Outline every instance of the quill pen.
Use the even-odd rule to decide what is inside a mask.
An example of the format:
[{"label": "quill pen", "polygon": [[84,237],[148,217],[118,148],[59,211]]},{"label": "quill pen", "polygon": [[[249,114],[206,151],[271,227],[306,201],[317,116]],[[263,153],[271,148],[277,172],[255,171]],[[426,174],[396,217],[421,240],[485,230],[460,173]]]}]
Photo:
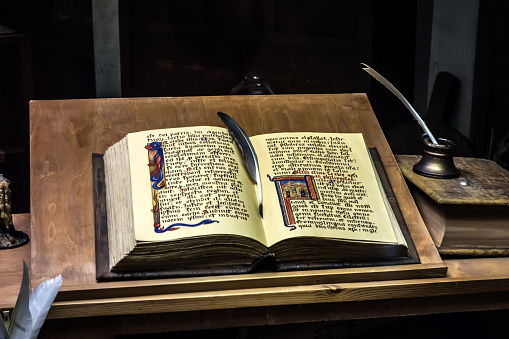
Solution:
[{"label": "quill pen", "polygon": [[251,177],[257,185],[259,206],[259,214],[263,219],[262,206],[261,182],[258,164],[258,159],[254,149],[248,137],[241,127],[229,116],[227,114],[220,112],[217,113],[221,119],[228,129],[230,133],[236,142],[242,154],[243,159],[246,166]]},{"label": "quill pen", "polygon": [[57,294],[62,284],[62,279],[61,275],[40,284],[29,294],[29,287],[30,284],[27,264],[23,260],[23,276],[20,291],[13,312],[12,318],[7,330],[2,320],[0,323],[0,339],[36,339],[45,320],[51,305]]},{"label": "quill pen", "polygon": [[395,95],[400,99],[407,109],[408,109],[424,131],[429,137],[433,144],[438,144],[435,138],[423,120],[416,111],[402,94],[386,79],[380,74],[372,68],[366,64],[362,63],[365,68],[361,68],[364,70],[387,88]]},{"label": "quill pen", "polygon": [[29,304],[29,309],[33,324],[30,334],[29,339],[36,339],[49,311],[50,307],[58,292],[62,284],[62,277],[60,275],[52,279],[48,280],[42,283],[35,288],[30,295]]},{"label": "quill pen", "polygon": [[13,313],[9,326],[8,330],[8,334],[9,338],[14,339],[21,339],[27,338],[32,326],[32,322],[29,309],[29,278],[28,269],[26,264],[23,259],[23,273],[22,282],[16,303],[14,308]]}]

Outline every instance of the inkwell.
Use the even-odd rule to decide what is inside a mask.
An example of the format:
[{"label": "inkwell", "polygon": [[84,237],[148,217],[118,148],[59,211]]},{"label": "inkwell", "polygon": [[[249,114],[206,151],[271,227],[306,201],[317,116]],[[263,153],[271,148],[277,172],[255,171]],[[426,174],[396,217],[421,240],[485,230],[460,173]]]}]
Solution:
[{"label": "inkwell", "polygon": [[398,97],[420,125],[424,132],[422,139],[423,151],[423,157],[413,167],[413,171],[418,174],[427,177],[439,179],[449,179],[459,177],[460,172],[454,164],[453,157],[456,145],[450,140],[440,138],[436,139],[419,115],[404,96],[385,78],[372,68],[365,64],[361,64],[366,67],[362,69],[372,76]]}]

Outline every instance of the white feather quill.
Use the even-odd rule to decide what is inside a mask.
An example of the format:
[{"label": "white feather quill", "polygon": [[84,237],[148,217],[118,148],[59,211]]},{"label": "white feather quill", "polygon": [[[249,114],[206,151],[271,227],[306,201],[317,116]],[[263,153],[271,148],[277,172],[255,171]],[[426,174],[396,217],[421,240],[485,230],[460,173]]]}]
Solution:
[{"label": "white feather quill", "polygon": [[29,339],[36,339],[45,320],[51,306],[62,284],[62,277],[60,275],[55,278],[44,282],[37,286],[31,293],[29,303],[29,308],[33,324],[30,334]]},{"label": "white feather quill", "polygon": [[40,284],[29,294],[29,288],[30,284],[27,264],[23,260],[23,276],[20,291],[13,312],[11,320],[7,330],[2,320],[0,320],[0,339],[35,339],[38,335],[53,302],[62,284],[62,279],[61,275]]},{"label": "white feather quill", "polygon": [[433,144],[438,144],[435,138],[423,120],[416,111],[402,94],[386,79],[380,74],[372,68],[363,63],[361,64],[366,67],[362,69],[364,70],[387,88],[395,95],[400,99],[407,109],[408,109],[424,131],[429,137]]},{"label": "white feather quill", "polygon": [[9,324],[8,333],[10,339],[27,339],[29,334],[32,327],[32,322],[29,309],[29,285],[30,287],[28,269],[26,264],[23,259],[23,273],[22,282],[11,320]]}]

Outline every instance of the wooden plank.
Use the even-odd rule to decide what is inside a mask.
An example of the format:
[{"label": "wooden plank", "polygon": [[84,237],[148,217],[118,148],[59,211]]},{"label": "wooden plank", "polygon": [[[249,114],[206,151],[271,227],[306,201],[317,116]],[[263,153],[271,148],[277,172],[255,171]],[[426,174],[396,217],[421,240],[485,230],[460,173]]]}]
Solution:
[{"label": "wooden plank", "polygon": [[[454,163],[461,173],[458,178],[445,180],[429,178],[419,175],[413,172],[413,165],[417,163],[421,157],[414,155],[397,155],[397,160],[405,177],[432,199],[440,205],[480,205],[484,206],[495,205],[509,205],[509,172],[491,160],[476,158],[454,157]],[[461,185],[460,182],[467,182],[469,185]]]},{"label": "wooden plank", "polygon": [[[325,94],[319,95],[237,96],[217,97],[140,98],[34,101],[30,102],[31,140],[31,189],[32,206],[31,210],[33,242],[32,247],[32,270],[35,284],[62,274],[64,283],[63,290],[79,290],[95,284],[94,221],[92,190],[92,153],[103,153],[107,148],[130,132],[158,128],[200,125],[222,126],[221,121],[217,118],[216,111],[223,111],[229,114],[243,126],[249,135],[286,131],[363,132],[369,147],[376,147],[380,155],[408,226],[423,265],[400,271],[409,273],[409,277],[415,277],[422,268],[422,276],[433,274],[444,275],[446,270],[426,230],[365,94]],[[372,278],[379,271],[385,279],[399,279],[403,277],[394,269],[387,271],[380,269],[372,271]],[[250,281],[247,286],[252,287],[260,283],[257,277],[250,275],[235,279]],[[346,271],[340,269],[329,273],[332,280],[342,281],[337,276]],[[293,284],[310,284],[305,278],[300,277],[289,281]],[[182,288],[193,284],[193,280],[183,280]],[[136,287],[141,282],[132,282],[130,286]],[[276,274],[272,281],[277,281],[281,277]],[[361,269],[359,277],[364,276]]]},{"label": "wooden plank", "polygon": [[[433,279],[430,286],[420,284],[414,285],[416,293],[407,293],[405,298],[388,298],[377,300],[314,303],[294,305],[286,305],[251,307],[241,308],[241,304],[233,309],[220,309],[178,312],[171,310],[167,313],[147,314],[143,313],[128,315],[85,318],[66,318],[72,311],[69,305],[65,305],[67,311],[60,313],[59,302],[55,303],[41,334],[41,338],[66,338],[70,337],[87,338],[100,332],[100,338],[110,338],[122,334],[136,334],[159,333],[174,331],[195,330],[235,327],[292,324],[307,322],[334,321],[415,315],[506,309],[509,307],[509,289],[507,285],[509,277],[509,258],[491,258],[487,259],[446,260],[445,264],[449,267],[448,277],[441,279]],[[397,286],[406,285],[407,281],[395,281],[387,288],[396,290]],[[424,297],[414,297],[423,294],[420,285],[433,295]],[[448,286],[449,294],[444,295],[443,283]],[[353,293],[354,285],[349,283],[348,289]],[[494,289],[502,292],[488,292]],[[85,306],[83,312],[89,312]],[[429,290],[432,285],[433,292]],[[79,304],[76,309],[83,306]]]},{"label": "wooden plank", "polygon": [[[361,269],[343,269],[356,274],[343,274],[338,270],[326,270],[267,273],[260,273],[249,275],[236,275],[205,277],[144,280],[135,282],[127,281],[108,282],[97,284],[74,286],[63,286],[55,301],[63,301],[131,297],[179,293],[212,292],[219,290],[251,289],[271,287],[302,286],[309,285],[366,282],[373,282],[373,278],[378,277],[379,271],[368,268]],[[485,280],[498,280],[503,281],[509,279],[509,258],[488,258],[484,259],[447,260],[448,272],[447,279],[437,279],[433,281],[447,283],[453,281],[457,282],[474,280],[480,283]],[[429,265],[430,278],[437,278],[433,265]],[[386,267],[382,270],[387,271],[387,276],[395,277],[391,267]],[[402,278],[412,273],[406,272],[399,272],[401,280],[409,280]],[[412,264],[404,267],[409,271],[413,270]],[[490,288],[478,292],[491,292]],[[394,285],[401,284],[401,281],[395,281]]]},{"label": "wooden plank", "polygon": [[[15,304],[21,284],[23,272],[23,266],[22,262],[24,259],[30,269],[31,261],[31,242],[27,244],[17,248],[5,250],[0,250],[0,270],[1,274],[0,293],[0,309],[13,308]],[[30,214],[15,214],[13,217],[13,223],[16,230],[24,232],[30,236]]]},{"label": "wooden plank", "polygon": [[354,319],[368,319],[444,313],[508,309],[509,301],[509,293],[480,293],[467,298],[463,295],[456,295],[441,297],[411,298],[357,302],[310,304],[296,306],[290,305],[286,306],[242,308],[223,310],[166,313],[96,317],[90,318],[47,319],[39,337],[55,339],[64,338],[114,338],[119,335],[159,333],[178,331],[201,330],[263,326],[270,326],[288,324],[294,329],[299,323],[304,323],[308,326],[314,326],[310,323],[327,322],[327,326],[334,326],[335,322]]},{"label": "wooden plank", "polygon": [[129,314],[145,314],[165,312],[182,312],[251,307],[314,304],[375,301],[380,300],[389,301],[393,299],[434,297],[499,292],[509,292],[509,260],[505,258],[496,258],[502,260],[484,259],[475,259],[451,262],[454,268],[447,278],[415,279],[388,281],[374,281],[343,283],[325,283],[321,284],[259,288],[223,290],[181,293],[175,293],[144,296],[62,301],[55,302],[50,313],[49,318],[68,318],[94,316]]},{"label": "wooden plank", "polygon": [[72,286],[63,286],[55,301],[89,300],[93,299],[110,298],[135,297],[153,295],[180,293],[203,292],[213,292],[223,290],[262,288],[311,285],[382,280],[398,280],[423,277],[434,278],[445,275],[445,269],[443,265],[428,264],[424,265],[388,266],[375,268],[368,267],[305,271],[260,273],[237,275],[213,276],[185,278],[175,278],[133,281],[118,281],[95,284]]}]

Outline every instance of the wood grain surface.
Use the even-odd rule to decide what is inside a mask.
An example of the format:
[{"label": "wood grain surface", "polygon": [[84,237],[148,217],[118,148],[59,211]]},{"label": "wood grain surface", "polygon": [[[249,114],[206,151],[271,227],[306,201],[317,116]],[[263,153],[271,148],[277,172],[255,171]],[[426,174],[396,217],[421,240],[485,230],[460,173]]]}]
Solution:
[{"label": "wood grain surface", "polygon": [[[175,287],[164,291],[159,289],[157,294],[129,292],[124,296],[115,293],[88,300],[81,300],[77,298],[55,302],[49,315],[51,319],[117,315],[189,312],[215,310],[260,308],[271,306],[278,306],[269,312],[270,316],[263,325],[270,324],[270,318],[289,305],[299,305],[299,310],[305,305],[317,309],[332,303],[358,303],[365,304],[364,312],[349,313],[346,309],[338,314],[328,314],[331,318],[340,319],[417,314],[507,308],[509,293],[509,258],[486,258],[478,259],[447,260],[448,274],[446,278],[409,279],[386,281],[337,282],[322,280],[314,275],[309,279],[316,279],[317,284],[292,286],[290,284],[265,288],[261,287],[243,288],[242,284],[214,291],[184,290],[178,291],[179,280],[174,281]],[[483,293],[501,293],[498,300],[479,298]],[[423,299],[435,300],[435,309],[423,307]],[[446,300],[454,299],[455,303],[440,306],[436,304],[441,299]],[[386,307],[393,302],[400,304],[403,308],[391,310]],[[377,310],[372,308],[380,301],[385,301],[384,307]],[[302,318],[294,317],[294,321],[306,318],[308,322],[314,319],[303,313]],[[153,281],[154,288],[163,288],[164,282],[157,287],[158,281]],[[232,315],[226,320],[238,319]],[[464,296],[458,300],[453,296]],[[271,279],[270,275],[266,275],[265,279]],[[406,303],[397,301],[407,299]],[[468,300],[475,300],[474,305]],[[227,280],[232,277],[219,278]],[[322,318],[314,320],[327,320]]]},{"label": "wood grain surface", "polygon": [[[300,322],[509,308],[509,258],[497,258],[442,261],[434,247],[368,101],[364,94],[315,95],[107,99],[36,101],[30,102],[31,144],[31,261],[33,285],[62,273],[64,284],[48,315],[40,338],[112,338],[119,334],[145,333],[181,330],[294,323]],[[228,113],[242,125],[249,135],[285,131],[363,132],[368,147],[377,148],[423,264],[417,268],[407,265],[396,270],[392,267],[268,273],[242,275],[96,283],[95,278],[94,219],[92,195],[92,153],[102,153],[129,132],[156,128],[198,125],[222,125],[216,115],[219,110]],[[0,293],[19,289],[19,282],[13,288],[2,274]],[[13,303],[13,298],[2,300],[2,308]],[[9,281],[19,279],[13,275]],[[0,261],[14,263],[9,259]]]},{"label": "wood grain surface", "polygon": [[432,237],[442,256],[469,257],[493,257],[509,255],[509,183],[509,172],[501,167],[493,161],[485,159],[457,157],[453,160],[461,173],[458,178],[450,179],[435,179],[422,176],[413,172],[413,165],[420,161],[420,156],[410,155],[395,155],[403,174],[409,182],[409,186],[415,201]]},{"label": "wood grain surface", "polygon": [[[23,259],[26,263],[30,271],[31,261],[31,242],[17,248],[0,250],[0,309],[7,308],[13,308],[17,299],[23,275]],[[13,223],[16,230],[24,232],[30,236],[30,214],[15,214],[13,217]]]},{"label": "wood grain surface", "polygon": [[[443,205],[449,204],[454,205],[494,205],[509,206],[509,172],[493,161],[488,159],[457,157],[453,159],[456,166],[460,171],[460,177],[452,179],[437,179],[425,177],[417,174],[413,171],[413,166],[420,160],[421,156],[411,155],[396,155],[397,161],[404,176],[417,187],[437,203]],[[468,183],[464,186],[460,183]]]},{"label": "wood grain surface", "polygon": [[[213,97],[92,99],[79,100],[31,101],[30,106],[31,142],[31,189],[32,271],[34,283],[39,283],[62,273],[64,283],[56,312],[53,317],[70,315],[65,306],[78,307],[77,297],[97,306],[89,308],[102,314],[108,310],[116,314],[124,304],[128,313],[134,310],[145,311],[133,305],[139,302],[161,306],[170,299],[183,297],[181,293],[193,293],[215,303],[217,308],[222,301],[229,306],[241,305],[233,300],[244,300],[246,307],[261,302],[271,304],[278,303],[279,293],[283,294],[281,303],[334,301],[346,300],[328,287],[295,287],[295,293],[285,294],[285,286],[275,281],[285,281],[285,285],[299,286],[347,281],[355,276],[361,279],[400,279],[407,278],[444,276],[446,269],[416,208],[403,178],[365,94],[325,94],[317,95],[239,96]],[[169,288],[164,292],[149,292],[153,283],[148,281],[97,284],[95,276],[94,219],[92,188],[92,153],[103,153],[107,148],[130,132],[159,128],[178,127],[198,125],[223,126],[216,111],[222,111],[230,115],[251,135],[275,132],[297,131],[326,132],[362,132],[368,146],[377,148],[422,263],[405,267],[363,268],[350,272],[339,269],[332,272],[302,272],[289,279],[286,273],[273,273],[269,280],[258,275],[236,276],[223,280],[209,276],[197,291],[192,278],[181,280],[177,291],[172,289],[175,285],[170,281],[158,281]],[[213,298],[217,290],[218,296],[230,293],[232,287],[249,290],[260,288],[260,298],[252,297],[246,291],[227,299]],[[113,294],[120,293],[108,308],[96,293],[103,293],[109,289]],[[194,307],[190,294],[184,298],[190,310]],[[138,289],[138,297],[121,293]],[[344,271],[352,274],[351,278],[340,277]],[[268,295],[263,289],[272,289]],[[316,274],[321,275],[315,282]]]},{"label": "wood grain surface", "polygon": [[66,285],[90,284],[95,282],[95,272],[91,153],[100,153],[130,132],[159,128],[201,125],[222,125],[216,114],[219,110],[231,115],[250,135],[287,131],[362,132],[369,147],[376,147],[380,155],[423,263],[440,263],[441,259],[435,250],[411,199],[403,179],[366,96],[362,94],[339,94],[333,95],[232,96],[222,97],[150,98],[35,101],[30,103],[31,139],[31,199],[32,231],[36,240],[33,245],[33,273],[36,281],[41,281],[62,273]]},{"label": "wood grain surface", "polygon": [[[119,338],[119,335],[130,335],[135,334],[147,336],[148,333],[161,333],[178,331],[202,330],[264,326],[269,326],[266,331],[274,331],[274,325],[282,325],[286,324],[293,329],[297,328],[301,324],[309,329],[315,325],[319,328],[348,324],[343,320],[358,319],[384,319],[406,315],[414,315],[435,314],[450,312],[460,312],[507,309],[509,302],[509,293],[475,293],[467,298],[463,295],[455,295],[418,298],[383,299],[364,302],[346,302],[311,304],[289,305],[273,307],[256,307],[167,313],[93,317],[89,318],[75,318],[47,319],[39,337],[41,339],[48,338],[55,339],[80,338],[110,339]],[[306,332],[299,332],[300,337],[305,337]],[[282,337],[288,336],[288,332],[284,330]],[[500,326],[504,327],[504,322],[500,321]],[[211,330],[207,335],[215,334]],[[406,318],[400,318],[403,323]],[[314,332],[307,337],[313,337]],[[175,336],[182,335],[178,332]],[[341,320],[341,324],[335,323]]]}]

